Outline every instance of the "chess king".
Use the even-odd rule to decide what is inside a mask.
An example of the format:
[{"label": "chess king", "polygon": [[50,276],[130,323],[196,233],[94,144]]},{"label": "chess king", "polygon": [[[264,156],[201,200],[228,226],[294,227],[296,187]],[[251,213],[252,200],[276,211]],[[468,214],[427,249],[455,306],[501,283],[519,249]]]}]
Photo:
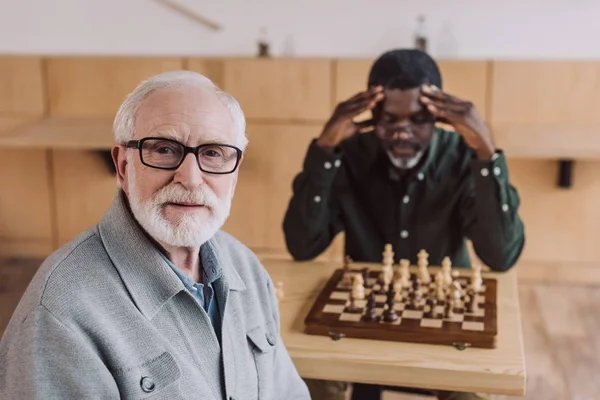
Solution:
[{"label": "chess king", "polygon": [[[455,267],[471,267],[466,241],[470,239],[479,258],[494,271],[504,271],[514,266],[521,254],[524,244],[524,227],[518,213],[520,200],[517,191],[511,183],[504,152],[494,146],[490,130],[473,103],[444,91],[439,67],[428,54],[411,48],[388,51],[374,62],[369,74],[367,89],[338,104],[319,136],[309,144],[302,170],[293,180],[293,194],[284,218],[283,227],[289,252],[297,260],[313,260],[326,249],[338,233],[345,232],[345,251],[356,262],[380,262],[385,243],[393,244],[395,264],[405,258],[416,266],[419,250],[427,249],[430,265],[440,265],[446,255]],[[348,384],[342,382],[307,380],[313,400],[342,400]],[[353,384],[352,400],[380,399],[382,388],[374,385]],[[433,393],[440,399],[464,400],[485,398],[475,394],[441,392]],[[356,116],[370,111],[372,118],[360,123],[355,122]]]}]

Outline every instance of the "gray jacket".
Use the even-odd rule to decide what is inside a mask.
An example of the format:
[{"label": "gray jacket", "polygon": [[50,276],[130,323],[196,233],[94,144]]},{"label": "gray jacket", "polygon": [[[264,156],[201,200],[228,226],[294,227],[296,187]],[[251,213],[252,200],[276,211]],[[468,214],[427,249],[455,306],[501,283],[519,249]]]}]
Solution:
[{"label": "gray jacket", "polygon": [[111,208],[97,225],[57,251],[44,262],[30,284],[16,309],[0,343],[0,399],[20,400],[53,399],[211,399],[260,400],[310,399],[307,388],[295,369],[279,333],[279,312],[272,282],[266,271],[250,250],[226,233],[220,232],[210,241],[222,270],[222,277],[215,286],[216,295],[226,303],[219,305],[222,321],[222,339],[220,344],[207,315],[135,222],[124,199],[124,195],[119,191]]}]

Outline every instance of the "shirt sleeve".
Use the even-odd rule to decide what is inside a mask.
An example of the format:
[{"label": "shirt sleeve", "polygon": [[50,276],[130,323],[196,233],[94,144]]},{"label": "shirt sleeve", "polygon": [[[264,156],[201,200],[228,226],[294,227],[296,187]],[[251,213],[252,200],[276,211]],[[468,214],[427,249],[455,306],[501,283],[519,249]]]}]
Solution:
[{"label": "shirt sleeve", "polygon": [[330,244],[335,237],[343,228],[337,199],[332,188],[335,180],[339,173],[342,161],[341,153],[337,151],[330,152],[319,147],[314,139],[309,146],[303,165],[303,170],[295,177],[292,188],[293,193],[286,212],[283,223],[284,234],[288,250],[295,260],[310,260],[321,254]]},{"label": "shirt sleeve", "polygon": [[43,306],[38,306],[21,324],[20,328],[3,341],[4,347],[0,347],[0,399],[27,399],[31,400],[44,399],[114,399],[120,397],[118,388],[111,374],[84,339],[66,327]]},{"label": "shirt sleeve", "polygon": [[460,207],[463,227],[467,237],[472,241],[474,249],[477,255],[487,266],[496,271],[508,270],[515,265],[522,252],[524,245],[524,226],[518,212],[520,201],[517,191],[510,183],[508,169],[503,151],[499,151],[493,156],[491,161],[475,160],[471,161],[470,170],[460,200]]}]

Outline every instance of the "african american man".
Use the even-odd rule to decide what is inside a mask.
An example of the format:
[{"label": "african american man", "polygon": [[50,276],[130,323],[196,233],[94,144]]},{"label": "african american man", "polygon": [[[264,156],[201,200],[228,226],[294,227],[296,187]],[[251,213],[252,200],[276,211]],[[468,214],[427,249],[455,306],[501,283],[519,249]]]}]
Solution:
[{"label": "african american man", "polygon": [[[411,49],[399,49],[382,54],[373,64],[369,76],[367,90],[338,105],[319,136],[310,143],[301,171],[293,181],[293,193],[283,223],[288,250],[296,260],[310,260],[322,253],[340,231],[345,233],[345,253],[356,262],[380,262],[385,243],[393,244],[396,264],[400,259],[409,259],[414,266],[418,250],[425,249],[432,265],[439,265],[446,255],[456,267],[470,267],[467,239],[471,241],[478,257],[494,271],[505,271],[515,265],[524,247],[524,226],[518,214],[519,195],[510,182],[504,153],[495,147],[490,131],[473,103],[443,92],[441,73],[435,61],[427,53]],[[314,400],[343,399],[347,383],[306,379]],[[375,385],[353,384],[353,400],[380,399],[383,388]],[[438,399],[482,399],[478,394],[435,391]],[[373,118],[364,124],[353,122],[356,116],[370,110]],[[443,122],[454,129],[442,129],[437,122]]]}]

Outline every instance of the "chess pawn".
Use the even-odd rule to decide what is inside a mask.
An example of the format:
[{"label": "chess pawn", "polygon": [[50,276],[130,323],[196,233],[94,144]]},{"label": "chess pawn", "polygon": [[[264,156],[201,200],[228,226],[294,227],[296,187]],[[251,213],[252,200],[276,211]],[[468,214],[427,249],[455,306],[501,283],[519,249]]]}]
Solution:
[{"label": "chess pawn", "polygon": [[393,322],[397,321],[398,317],[398,316],[395,309],[395,294],[393,290],[389,290],[387,294],[386,304],[387,306],[383,313],[383,318],[385,322]]},{"label": "chess pawn", "polygon": [[355,274],[353,279],[352,290],[352,295],[354,299],[356,299],[361,300],[365,298],[365,290],[363,284],[365,283],[361,274]]},{"label": "chess pawn", "polygon": [[366,288],[370,288],[373,286],[370,279],[369,278],[369,271],[368,267],[364,267],[361,271],[363,278],[363,286]]},{"label": "chess pawn", "polygon": [[473,290],[477,293],[481,292],[482,286],[481,268],[479,265],[475,266],[474,264],[471,277],[470,288]]},{"label": "chess pawn", "polygon": [[450,286],[453,280],[452,276],[451,261],[449,257],[444,257],[441,264],[441,270],[443,277],[443,282],[446,287]]},{"label": "chess pawn", "polygon": [[400,278],[401,284],[403,288],[409,288],[410,286],[410,272],[409,268],[410,264],[410,261],[406,259],[401,259],[400,262]]},{"label": "chess pawn", "polygon": [[375,296],[373,292],[371,291],[368,296],[367,298],[366,311],[364,316],[363,319],[367,321],[376,321],[377,319],[377,314]]},{"label": "chess pawn", "polygon": [[436,275],[435,281],[436,285],[436,296],[438,301],[442,301],[446,299],[444,280],[443,273],[439,270]]},{"label": "chess pawn", "polygon": [[453,303],[455,303],[458,308],[462,307],[461,306],[460,304],[463,293],[462,289],[460,285],[460,282],[456,281],[454,281],[452,285],[451,295]]},{"label": "chess pawn", "polygon": [[428,254],[423,248],[418,254],[418,269],[419,277],[422,283],[427,284],[431,283],[431,277],[428,270]]},{"label": "chess pawn", "polygon": [[392,245],[391,244],[387,244],[384,246],[384,250],[382,254],[382,263],[384,266],[387,265],[393,265],[394,255],[395,254],[392,249]]}]

